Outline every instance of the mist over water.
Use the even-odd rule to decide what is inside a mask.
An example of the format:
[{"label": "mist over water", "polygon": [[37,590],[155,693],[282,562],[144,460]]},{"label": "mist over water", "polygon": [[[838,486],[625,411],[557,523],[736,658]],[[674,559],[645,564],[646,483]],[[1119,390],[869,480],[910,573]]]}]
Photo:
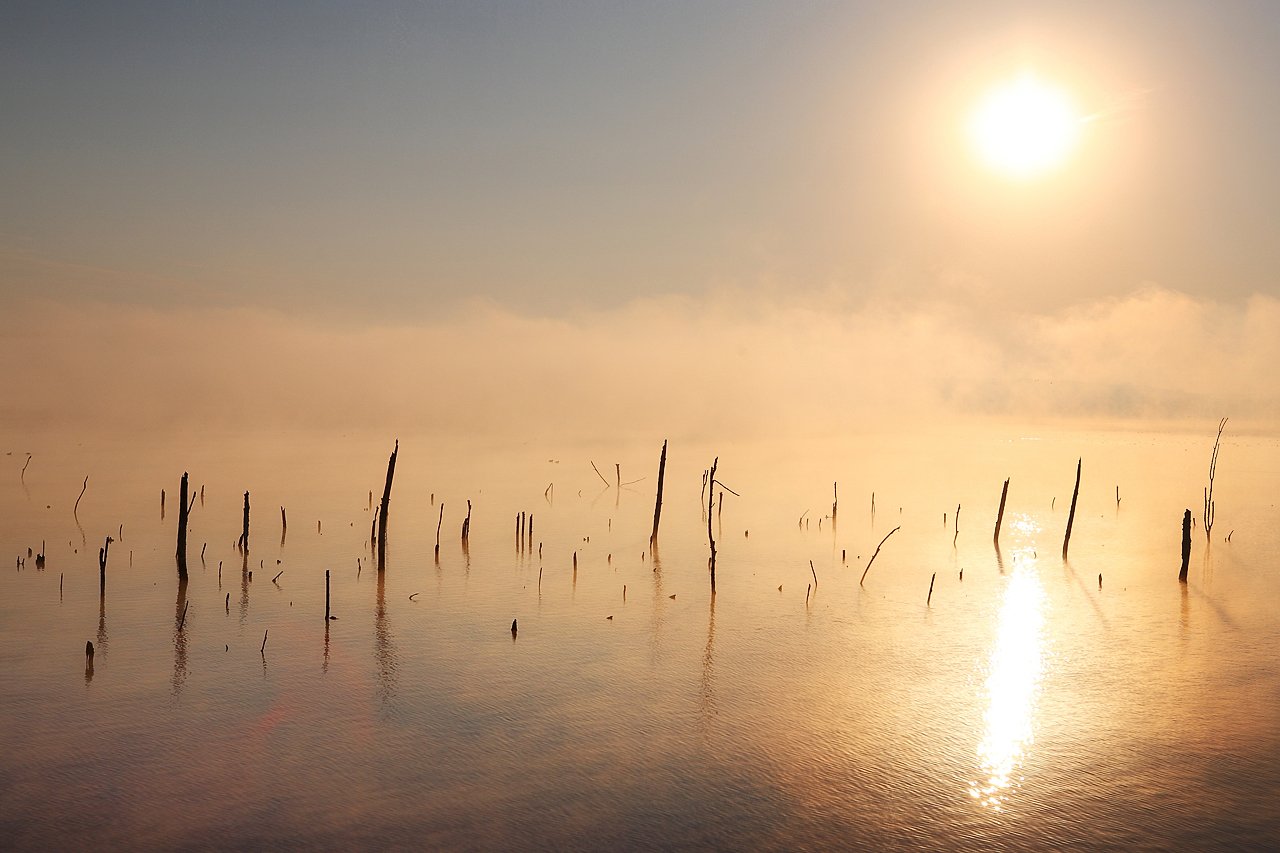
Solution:
[{"label": "mist over water", "polygon": [[705,439],[856,431],[961,417],[1048,418],[1082,422],[1184,424],[1196,430],[1229,414],[1239,430],[1273,429],[1280,420],[1280,337],[1280,301],[1263,295],[1240,302],[1213,302],[1154,288],[1046,313],[1006,307],[1003,297],[975,283],[957,280],[907,304],[887,294],[855,304],[837,294],[796,298],[740,292],[638,300],[615,309],[541,318],[489,303],[454,304],[439,316],[406,315],[394,322],[244,308],[142,308],[107,303],[77,306],[25,301],[10,315],[0,354],[7,366],[0,409],[3,422],[28,428],[83,421],[128,428],[168,425],[384,426],[392,432],[406,430],[528,439],[531,435],[622,436],[687,435]]}]

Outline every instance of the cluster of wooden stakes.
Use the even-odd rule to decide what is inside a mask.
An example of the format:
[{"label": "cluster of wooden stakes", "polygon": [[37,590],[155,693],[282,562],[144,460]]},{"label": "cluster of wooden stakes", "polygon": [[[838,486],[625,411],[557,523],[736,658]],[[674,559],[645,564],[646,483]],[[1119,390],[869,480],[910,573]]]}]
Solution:
[{"label": "cluster of wooden stakes", "polygon": [[[707,562],[712,597],[716,590],[717,546],[712,520],[723,503],[724,492],[739,495],[717,478],[718,456],[701,476],[709,554]],[[180,630],[186,616],[184,591],[188,578],[187,561],[189,520],[194,496],[190,491],[188,474],[184,472],[180,484],[175,558],[179,581],[181,606],[177,625]],[[388,461],[384,489],[372,521],[370,537],[379,573],[384,570],[391,495],[399,446],[397,439]],[[1220,444],[1228,418],[1221,418],[1210,458],[1208,484],[1204,489],[1203,522],[1206,538],[1211,536],[1215,513],[1213,490]],[[668,444],[664,439],[659,460],[655,503],[650,548],[656,551],[662,510]],[[1188,507],[1182,517],[1181,565],[1177,580],[1187,583],[1193,522],[1192,512]],[[1062,560],[1067,560],[1079,493],[1082,465],[1079,458],[1062,548]],[[235,546],[244,558],[244,569],[252,579],[247,565],[250,537],[250,494],[246,491],[243,497],[243,527]],[[532,548],[534,523],[533,514],[521,512],[514,519],[517,548]],[[1003,482],[992,542],[998,551],[1010,480]],[[108,554],[113,538],[108,536],[99,552],[100,596],[105,597]],[[901,527],[897,525],[878,542],[858,581],[861,586],[884,545]],[[330,570],[325,571],[325,622],[336,619],[331,613]],[[468,548],[471,523],[471,503],[468,499],[467,514],[462,524],[461,539],[464,550]],[[95,648],[92,640],[86,642],[86,677],[92,677]],[[444,507],[442,502],[437,523],[435,553],[438,562]],[[838,512],[838,485],[833,485],[833,501],[830,518],[834,522]],[[43,568],[45,563],[44,546],[35,556],[36,568]],[[286,510],[281,506],[282,544],[287,531]],[[936,576],[931,577],[925,604],[930,604]],[[259,649],[265,660],[268,628]],[[519,628],[514,618],[509,629],[514,640]],[[955,516],[956,536],[959,532],[959,516],[961,507],[957,505]],[[817,587],[817,575],[810,561],[813,577],[810,592]],[[165,494],[161,491],[161,512],[163,517]],[[1118,485],[1115,502],[1121,502]],[[575,551],[573,558],[576,576],[577,556]],[[26,561],[18,557],[19,569]],[[88,483],[86,476],[81,498]],[[1102,587],[1102,574],[1097,580]]]}]

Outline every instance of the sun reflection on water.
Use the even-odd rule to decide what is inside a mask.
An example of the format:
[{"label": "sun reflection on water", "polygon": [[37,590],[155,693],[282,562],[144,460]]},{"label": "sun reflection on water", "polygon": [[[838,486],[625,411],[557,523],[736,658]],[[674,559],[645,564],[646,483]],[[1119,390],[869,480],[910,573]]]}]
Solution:
[{"label": "sun reflection on water", "polygon": [[989,702],[984,716],[985,732],[977,749],[981,779],[970,786],[970,795],[983,806],[999,812],[1004,807],[1010,788],[1018,781],[1014,777],[1034,739],[1033,714],[1038,687],[1043,668],[1043,633],[1045,595],[1036,568],[1035,552],[1030,548],[1020,548],[1013,553],[1013,568],[1006,587],[999,616],[997,637],[990,658],[985,689]]}]

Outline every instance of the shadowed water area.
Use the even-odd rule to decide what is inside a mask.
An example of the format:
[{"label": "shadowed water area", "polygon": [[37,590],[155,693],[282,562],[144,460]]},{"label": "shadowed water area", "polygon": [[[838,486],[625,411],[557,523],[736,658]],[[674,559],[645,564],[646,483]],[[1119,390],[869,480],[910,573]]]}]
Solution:
[{"label": "shadowed water area", "polygon": [[[1241,849],[1280,845],[1280,441],[1269,435],[1225,433],[1218,462],[1212,543],[1201,521],[1213,434],[1059,430],[1003,426],[836,438],[670,443],[658,549],[650,546],[661,435],[648,442],[450,439],[402,434],[220,432],[179,436],[0,433],[0,832],[7,849],[156,848],[670,849],[933,848]],[[394,439],[400,439],[382,573],[369,540]],[[192,481],[187,583],[180,585],[174,557],[181,473]],[[709,588],[705,471],[719,458],[709,524],[717,545],[715,596]],[[1188,583],[1178,583],[1183,509],[1196,518]],[[1068,560],[1061,553],[1078,459],[1083,471]],[[244,491],[252,497],[249,551],[238,549]],[[998,550],[992,536],[1004,478],[1011,479]],[[325,621],[325,571],[330,571],[332,620]],[[103,586],[98,553],[110,535]],[[471,500],[469,542],[460,533]]]}]

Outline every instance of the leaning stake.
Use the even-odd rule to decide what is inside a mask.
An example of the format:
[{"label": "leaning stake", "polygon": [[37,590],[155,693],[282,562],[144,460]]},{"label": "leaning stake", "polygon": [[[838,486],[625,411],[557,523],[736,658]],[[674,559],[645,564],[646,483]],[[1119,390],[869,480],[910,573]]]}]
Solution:
[{"label": "leaning stake", "polygon": [[664,439],[663,445],[660,457],[653,527],[650,539],[651,550],[656,545],[658,534],[660,517],[661,511],[667,449],[667,440]]},{"label": "leaning stake", "polygon": [[1081,474],[1081,467],[1082,459],[1078,459],[1077,471],[1065,534],[1062,552],[1062,557],[1065,562],[1068,555],[1068,550],[1076,508]]},{"label": "leaning stake", "polygon": [[1007,494],[1009,483],[1008,477],[1004,482],[995,525],[993,540],[995,547],[999,549],[999,539],[1006,502]]}]

